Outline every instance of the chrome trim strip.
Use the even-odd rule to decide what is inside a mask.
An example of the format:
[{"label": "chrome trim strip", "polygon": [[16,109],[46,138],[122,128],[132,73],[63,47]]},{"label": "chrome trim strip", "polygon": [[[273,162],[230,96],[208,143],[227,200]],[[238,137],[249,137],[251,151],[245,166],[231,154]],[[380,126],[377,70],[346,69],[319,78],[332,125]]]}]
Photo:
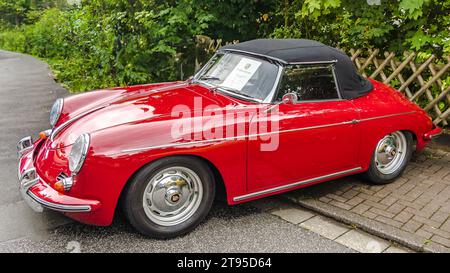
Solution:
[{"label": "chrome trim strip", "polygon": [[205,69],[210,66],[210,64],[215,57],[219,52],[216,52],[198,71],[194,73],[192,81],[193,83],[198,82],[198,76],[202,74]]},{"label": "chrome trim strip", "polygon": [[54,210],[62,212],[87,212],[91,211],[91,207],[88,205],[64,205],[52,203],[49,202],[40,198],[33,193],[29,191],[26,193],[35,201],[45,207]]},{"label": "chrome trim strip", "polygon": [[331,178],[346,174],[352,173],[363,169],[360,167],[342,171],[326,175],[314,178],[304,180],[289,184],[276,187],[264,190],[251,193],[239,196],[233,198],[233,201],[240,201],[254,197],[283,190],[299,186],[301,185],[310,183],[329,178]]},{"label": "chrome trim strip", "polygon": [[243,139],[247,138],[247,135],[243,136],[240,136],[224,138],[220,138],[208,140],[193,141],[189,142],[181,143],[169,144],[153,146],[144,147],[140,148],[126,149],[121,151],[121,153],[134,152],[145,150],[149,150],[162,148],[166,148],[182,146],[193,145],[207,143],[224,141],[237,140]]},{"label": "chrome trim strip", "polygon": [[[53,109],[53,105],[56,104],[57,101],[61,101],[61,104],[59,105],[57,117],[56,118],[54,124],[51,124],[51,121],[50,123],[51,127],[55,127],[54,126],[58,121],[61,115],[64,105],[64,100],[63,98],[60,98],[56,99],[56,100],[52,106]],[[51,110],[50,111],[51,113]]]},{"label": "chrome trim strip", "polygon": [[416,113],[415,111],[409,111],[411,112],[407,112],[392,114],[387,115],[372,117],[358,120],[360,121],[358,122],[368,121],[378,119],[390,117],[393,117],[402,115],[406,115]]},{"label": "chrome trim strip", "polygon": [[362,119],[361,120],[355,119],[342,122],[313,126],[292,129],[258,134],[252,134],[248,135],[231,137],[206,140],[194,141],[184,143],[166,144],[162,145],[150,146],[139,148],[125,149],[118,153],[124,153],[135,152],[154,149],[175,147],[193,145],[224,141],[237,140],[248,138],[278,134],[300,131],[316,129],[325,128],[335,126],[345,125],[352,124],[356,124],[364,121],[368,121],[376,119],[391,117],[415,113],[414,111],[410,111],[412,112],[407,112],[387,115]]},{"label": "chrome trim strip", "polygon": [[165,148],[183,146],[208,143],[224,141],[237,140],[254,137],[285,133],[299,131],[329,127],[334,126],[354,123],[353,119],[352,121],[322,125],[307,127],[278,131],[274,132],[270,132],[258,134],[253,134],[241,136],[237,136],[231,137],[221,138],[206,140],[193,141],[184,143],[167,144],[154,146],[150,146],[141,148],[126,149],[121,151],[123,153],[130,152],[134,152],[144,150],[148,150],[161,148]]},{"label": "chrome trim strip", "polygon": [[275,98],[277,94],[278,87],[280,84],[284,68],[281,66],[279,66],[278,71],[277,78],[276,76],[275,82],[272,89],[268,95],[263,101],[263,103],[272,103]]},{"label": "chrome trim strip", "polygon": [[266,135],[278,134],[294,132],[299,131],[309,130],[314,129],[318,129],[323,128],[336,126],[350,124],[354,123],[353,119],[352,121],[348,121],[336,123],[327,124],[314,126],[305,127],[292,129],[279,131],[273,132],[269,132],[265,133],[248,135],[249,139],[251,137],[268,136]]},{"label": "chrome trim strip", "polygon": [[102,106],[94,108],[85,112],[81,113],[78,115],[66,121],[57,127],[53,130],[51,135],[50,138],[51,141],[54,141],[55,136],[67,126],[73,122],[87,115],[103,108],[107,106],[106,105],[102,105]]},{"label": "chrome trim strip", "polygon": [[338,98],[342,100],[342,97],[340,88],[339,83],[338,83],[335,69],[335,65],[332,65],[332,72],[336,88],[336,90],[338,94]]}]

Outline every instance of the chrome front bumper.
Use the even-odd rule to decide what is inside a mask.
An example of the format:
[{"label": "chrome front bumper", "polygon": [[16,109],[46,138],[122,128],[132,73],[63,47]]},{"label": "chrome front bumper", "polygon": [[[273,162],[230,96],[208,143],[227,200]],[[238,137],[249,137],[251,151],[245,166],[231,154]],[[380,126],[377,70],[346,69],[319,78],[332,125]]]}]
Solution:
[{"label": "chrome front bumper", "polygon": [[19,169],[19,190],[21,194],[22,197],[29,207],[30,206],[34,211],[38,212],[42,212],[43,210],[43,206],[35,200],[31,198],[28,192],[30,188],[38,183],[40,179],[36,172],[35,168],[31,168],[26,170],[22,173],[21,174]]},{"label": "chrome front bumper", "polygon": [[32,136],[28,136],[23,138],[17,143],[17,150],[19,158],[23,156],[26,152],[32,150],[33,148],[33,141],[31,137]]},{"label": "chrome front bumper", "polygon": [[[43,212],[43,207],[37,202],[28,195],[28,190],[39,182],[39,177],[34,167],[28,168],[22,171],[21,170],[20,162],[18,168],[19,190],[22,197],[29,207],[31,207],[34,211],[39,212]],[[30,135],[21,139],[17,144],[17,150],[19,158],[19,162],[26,153],[34,148],[33,141]]]},{"label": "chrome front bumper", "polygon": [[[32,152],[34,148],[34,144],[31,137],[25,137],[18,142],[17,147],[19,158],[18,170],[19,186],[19,190],[23,199],[35,212],[43,212],[43,207],[62,212],[88,212],[92,209],[90,205],[75,204],[61,204],[48,200],[43,196],[39,196],[30,190],[34,186],[39,184],[44,185],[42,181],[33,165]],[[46,185],[47,189],[52,187]]]}]

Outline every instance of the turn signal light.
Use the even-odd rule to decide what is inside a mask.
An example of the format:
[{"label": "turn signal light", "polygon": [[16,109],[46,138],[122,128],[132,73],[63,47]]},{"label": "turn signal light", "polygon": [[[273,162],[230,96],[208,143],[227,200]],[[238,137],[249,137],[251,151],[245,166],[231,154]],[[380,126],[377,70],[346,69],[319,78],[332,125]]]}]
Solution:
[{"label": "turn signal light", "polygon": [[70,191],[70,190],[73,185],[73,178],[71,177],[63,177],[56,180],[58,181],[54,183],[53,188],[59,192],[66,192]]},{"label": "turn signal light", "polygon": [[47,130],[43,131],[39,133],[39,137],[42,139],[46,139],[51,133],[51,130]]},{"label": "turn signal light", "polygon": [[65,191],[64,187],[64,183],[60,180],[61,181],[56,181],[58,182],[54,183],[53,187],[56,191],[60,192],[64,192]]}]

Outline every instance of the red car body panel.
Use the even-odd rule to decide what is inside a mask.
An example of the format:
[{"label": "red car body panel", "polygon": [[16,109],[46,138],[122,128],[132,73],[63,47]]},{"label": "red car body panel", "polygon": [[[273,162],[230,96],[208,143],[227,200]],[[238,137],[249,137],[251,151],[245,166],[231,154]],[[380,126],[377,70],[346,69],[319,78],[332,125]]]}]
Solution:
[{"label": "red car body panel", "polygon": [[[353,144],[359,140],[358,127],[350,123],[337,126],[327,126],[357,119],[358,114],[353,106],[353,102],[346,100],[341,101],[309,102],[294,104],[284,104],[279,106],[280,119],[279,124],[279,130],[286,133],[279,133],[279,147],[273,151],[261,151],[260,147],[262,143],[259,139],[249,141],[248,148],[248,190],[253,191],[283,185],[344,170],[353,168],[357,166],[357,158],[358,146]],[[313,128],[314,126],[319,128],[296,131],[297,128]],[[336,109],[343,109],[343,111],[336,111]],[[302,170],[309,170],[303,173]]]},{"label": "red car body panel", "polygon": [[[261,115],[271,104],[262,104],[235,99],[201,85],[181,82],[143,85],[99,91],[95,91],[66,98],[57,127],[69,122],[63,129],[52,137],[35,142],[34,149],[20,159],[19,172],[33,164],[42,181],[29,190],[50,202],[93,205],[93,209],[88,212],[64,212],[68,216],[84,223],[99,225],[108,225],[112,222],[119,199],[130,177],[145,165],[160,158],[175,155],[186,155],[201,158],[217,170],[225,187],[228,204],[234,204],[314,184],[367,170],[374,150],[378,141],[387,134],[399,130],[412,131],[417,143],[417,149],[421,149],[430,141],[423,136],[436,129],[427,114],[397,91],[373,80],[374,90],[367,95],[351,100],[343,100],[301,103],[293,105],[279,105],[279,145],[274,151],[260,151],[263,140],[248,137],[253,115]],[[206,142],[207,131],[198,134],[188,132],[177,138],[173,138],[171,132],[174,122],[200,119],[201,114],[225,110],[226,114],[222,125],[216,125],[215,130],[234,130],[238,133],[236,139],[222,138]],[[91,137],[90,147],[84,165],[74,179],[74,184],[69,192],[62,194],[52,189],[60,172],[71,175],[68,165],[68,157],[72,144],[79,135],[88,132]],[[177,104],[192,109],[189,116],[179,116],[171,114]],[[214,115],[205,119],[203,115],[202,123],[210,122]],[[299,181],[305,182],[291,187],[283,187]]]}]

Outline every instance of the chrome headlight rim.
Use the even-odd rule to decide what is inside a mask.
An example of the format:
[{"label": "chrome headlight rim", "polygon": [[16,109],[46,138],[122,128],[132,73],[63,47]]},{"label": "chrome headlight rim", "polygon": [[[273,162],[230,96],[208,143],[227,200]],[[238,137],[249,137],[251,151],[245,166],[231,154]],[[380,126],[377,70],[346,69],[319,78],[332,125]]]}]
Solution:
[{"label": "chrome headlight rim", "polygon": [[[71,172],[72,176],[78,174],[84,164],[85,160],[87,156],[88,150],[90,146],[90,136],[88,133],[84,133],[79,136],[75,142],[72,147],[72,149],[69,155],[69,169]],[[75,154],[74,148],[76,148],[78,144],[78,142],[82,142],[80,149],[80,154],[79,158],[74,161],[73,156],[74,158],[74,152]]]},{"label": "chrome headlight rim", "polygon": [[49,120],[50,118],[50,123],[51,127],[54,127],[58,121],[62,112],[64,101],[62,98],[58,98],[54,103],[50,111],[50,115]]}]

